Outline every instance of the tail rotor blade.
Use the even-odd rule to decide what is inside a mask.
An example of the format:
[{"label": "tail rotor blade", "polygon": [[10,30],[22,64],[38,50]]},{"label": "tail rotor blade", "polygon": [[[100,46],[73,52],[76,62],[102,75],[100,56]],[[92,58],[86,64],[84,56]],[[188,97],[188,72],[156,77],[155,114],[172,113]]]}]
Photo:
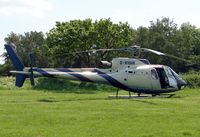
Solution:
[{"label": "tail rotor blade", "polygon": [[31,84],[33,88],[35,85],[34,78],[33,71],[31,71],[30,78]]},{"label": "tail rotor blade", "polygon": [[35,86],[34,77],[33,70],[34,58],[32,53],[30,53],[29,55],[30,67],[30,71],[29,69],[30,73],[30,81],[33,88]]}]

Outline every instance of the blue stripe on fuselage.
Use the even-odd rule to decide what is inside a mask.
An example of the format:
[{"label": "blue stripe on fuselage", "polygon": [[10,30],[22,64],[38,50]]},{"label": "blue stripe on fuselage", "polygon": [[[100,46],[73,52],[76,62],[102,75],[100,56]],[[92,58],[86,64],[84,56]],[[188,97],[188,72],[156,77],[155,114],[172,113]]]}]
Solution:
[{"label": "blue stripe on fuselage", "polygon": [[130,88],[123,84],[118,81],[112,77],[103,72],[102,72],[99,70],[96,69],[92,72],[97,72],[99,76],[100,76],[106,79],[110,84],[114,86],[125,90],[139,93],[150,94],[157,94],[166,93],[178,91],[175,89],[159,90],[146,89],[138,88]]},{"label": "blue stripe on fuselage", "polygon": [[[97,74],[105,79],[112,85],[119,88],[126,90],[131,91],[132,89],[126,86],[110,76],[105,73],[100,71],[96,69],[95,69],[91,72],[96,72]],[[65,68],[57,68],[58,71],[65,72],[74,72],[73,74],[68,73],[71,75],[75,77],[76,77],[82,81],[90,82],[94,82],[89,79],[85,77],[80,74],[77,73],[69,69]]]},{"label": "blue stripe on fuselage", "polygon": [[125,90],[132,91],[132,89],[126,86],[115,79],[107,74],[96,69],[94,69],[94,72],[97,72],[99,76],[100,76],[107,80],[110,84],[114,86]]},{"label": "blue stripe on fuselage", "polygon": [[67,73],[77,78],[81,81],[89,82],[93,82],[93,81],[84,76],[73,71],[69,69],[65,68],[57,68],[56,70],[63,72],[75,72],[73,74],[71,73]]},{"label": "blue stripe on fuselage", "polygon": [[44,70],[39,68],[35,68],[37,69],[33,69],[33,71],[37,71],[38,72],[42,75],[46,77],[50,77],[53,78],[55,77]]}]

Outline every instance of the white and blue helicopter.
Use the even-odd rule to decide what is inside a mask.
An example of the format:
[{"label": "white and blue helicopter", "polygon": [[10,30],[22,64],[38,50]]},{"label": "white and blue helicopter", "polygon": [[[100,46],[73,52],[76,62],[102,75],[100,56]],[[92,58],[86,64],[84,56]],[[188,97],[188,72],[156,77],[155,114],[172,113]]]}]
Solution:
[{"label": "white and blue helicopter", "polygon": [[[134,56],[134,58],[114,58],[111,62],[105,61],[100,62],[108,67],[103,69],[95,68],[41,68],[33,67],[33,57],[31,53],[29,57],[30,59],[30,67],[25,67],[16,52],[14,44],[5,44],[5,48],[16,70],[17,71],[9,71],[12,73],[16,74],[16,81],[15,85],[20,88],[23,84],[26,78],[30,78],[31,84],[33,86],[35,85],[34,78],[40,76],[44,77],[57,78],[64,78],[72,80],[87,82],[99,83],[113,85],[111,86],[117,87],[116,97],[120,88],[121,89],[128,91],[130,96],[131,92],[137,93],[139,97],[141,93],[142,94],[151,94],[152,96],[159,95],[163,93],[168,93],[177,91],[183,89],[187,85],[185,81],[174,71],[169,67],[164,65],[160,65],[150,64],[147,59],[141,59]],[[127,48],[109,49],[98,49],[85,51],[76,53],[80,53],[88,52],[111,51],[131,51],[135,56],[136,50],[139,54],[142,52],[149,52],[154,53],[158,55],[171,57],[179,59],[180,58],[157,51],[150,49],[145,48],[141,48],[138,46],[132,46]]]}]

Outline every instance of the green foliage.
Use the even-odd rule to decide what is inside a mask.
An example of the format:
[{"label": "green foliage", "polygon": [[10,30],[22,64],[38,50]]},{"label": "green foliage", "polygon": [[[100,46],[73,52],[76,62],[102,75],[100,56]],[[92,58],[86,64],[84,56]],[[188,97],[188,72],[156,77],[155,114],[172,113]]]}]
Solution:
[{"label": "green foliage", "polygon": [[0,65],[0,75],[2,76],[6,76],[10,75],[9,69],[10,71],[12,68],[11,64],[9,63],[5,63],[7,64]]},{"label": "green foliage", "polygon": [[89,83],[73,81],[68,80],[64,79],[46,78],[40,78],[35,82],[37,82],[36,87],[35,85],[34,89],[46,90],[54,92],[59,92],[82,93],[92,93],[97,91],[98,90],[104,90],[109,91],[116,90],[116,88],[112,87],[113,86],[99,84],[93,83]]},{"label": "green foliage", "polygon": [[[177,29],[177,24],[174,23],[173,20],[168,19],[170,18],[163,17],[162,19],[158,19],[154,22],[152,21],[151,20],[150,25],[148,28],[144,27],[139,27],[137,31],[137,38],[135,42],[141,44],[142,47],[145,47],[156,50],[166,53],[174,55],[179,56],[179,54],[177,54],[178,47],[176,47],[176,41],[175,39],[178,28]],[[152,64],[162,64],[166,65],[173,66],[173,69],[177,70],[177,66],[181,63],[179,61],[169,58],[152,54],[144,54],[143,56],[144,58],[148,58]],[[184,63],[182,62],[181,62],[182,64]]]},{"label": "green foliage", "polygon": [[[25,35],[20,34],[16,34],[12,32],[5,38],[5,42],[8,43],[14,43],[16,47],[17,52],[21,58],[25,66],[29,66],[29,59],[28,57],[29,53],[34,53],[35,63],[35,65],[42,67],[48,67],[49,65],[48,51],[48,47],[46,44],[46,39],[43,33],[42,32],[30,31],[32,32],[27,32],[23,34]],[[8,57],[6,52],[3,56],[5,57],[5,64],[10,64]]]},{"label": "green foliage", "polygon": [[200,72],[191,71],[191,72],[186,73],[182,75],[183,79],[186,80],[187,83],[189,87],[195,88],[199,88],[200,86]]},{"label": "green foliage", "polygon": [[[178,47],[177,49],[177,53],[180,53],[179,56],[186,59],[190,60],[193,65],[191,66],[197,70],[199,70],[200,64],[200,60],[199,62],[200,56],[200,29],[198,29],[194,26],[188,23],[183,23],[180,28],[177,32],[176,39],[176,47]],[[182,68],[178,68],[181,69],[183,69],[188,70],[188,69],[187,65],[182,64]]]},{"label": "green foliage", "polygon": [[176,71],[181,72],[186,72],[186,71],[194,69],[195,70],[199,70],[200,63],[199,58],[200,60],[200,30],[188,23],[183,23],[180,28],[178,28],[176,23],[173,22],[175,21],[168,19],[170,18],[163,17],[162,19],[158,19],[154,22],[152,21],[150,22],[150,26],[148,28],[144,27],[139,27],[137,30],[136,36],[135,43],[141,45],[141,46],[153,49],[166,53],[177,56],[190,61],[192,63],[189,63],[165,57],[149,54],[144,55],[143,57],[149,59],[151,63],[162,64],[170,66]]},{"label": "green foliage", "polygon": [[47,38],[52,56],[56,57],[55,64],[57,66],[64,66],[93,67],[98,64],[99,60],[106,59],[110,60],[112,53],[105,52],[97,54],[94,58],[88,54],[71,54],[74,52],[89,50],[91,49],[93,45],[97,46],[94,48],[112,48],[125,47],[129,45],[133,42],[134,34],[134,30],[126,23],[122,23],[116,24],[112,23],[110,19],[103,19],[94,22],[90,19],[83,20],[72,20],[68,22],[57,22],[55,28],[51,29],[47,35]]}]

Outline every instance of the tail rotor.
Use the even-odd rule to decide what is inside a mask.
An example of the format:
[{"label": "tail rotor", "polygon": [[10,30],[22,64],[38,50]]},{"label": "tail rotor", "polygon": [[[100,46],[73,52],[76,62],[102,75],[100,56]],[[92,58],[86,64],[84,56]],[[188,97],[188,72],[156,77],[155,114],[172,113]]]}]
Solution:
[{"label": "tail rotor", "polygon": [[29,73],[30,72],[29,78],[30,76],[30,81],[33,88],[35,85],[34,76],[33,69],[34,61],[34,57],[32,53],[30,53],[29,55],[30,67]]}]

